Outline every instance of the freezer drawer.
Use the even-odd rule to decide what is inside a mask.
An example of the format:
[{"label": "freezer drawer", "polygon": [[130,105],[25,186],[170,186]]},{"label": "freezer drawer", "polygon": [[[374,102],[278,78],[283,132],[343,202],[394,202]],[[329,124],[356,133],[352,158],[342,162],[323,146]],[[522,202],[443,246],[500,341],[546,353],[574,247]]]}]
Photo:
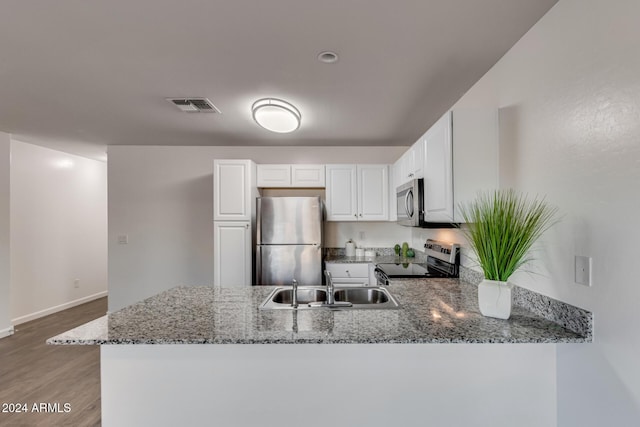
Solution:
[{"label": "freezer drawer", "polygon": [[258,245],[256,251],[256,285],[291,285],[293,279],[295,278],[300,286],[315,286],[322,285],[322,253],[320,245]]}]

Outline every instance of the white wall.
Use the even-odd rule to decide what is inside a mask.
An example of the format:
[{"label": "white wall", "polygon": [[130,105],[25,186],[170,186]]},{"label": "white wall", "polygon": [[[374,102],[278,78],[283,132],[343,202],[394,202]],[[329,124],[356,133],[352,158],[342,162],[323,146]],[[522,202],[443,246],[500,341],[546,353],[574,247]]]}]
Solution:
[{"label": "white wall", "polygon": [[217,426],[344,427],[425,427],[556,427],[556,345],[549,344],[459,344],[283,344],[169,345],[101,345],[102,426],[107,427],[152,426],[156,427],[213,425]]},{"label": "white wall", "polygon": [[[108,154],[109,204],[109,310],[113,311],[177,285],[205,285],[213,283],[213,229],[212,184],[213,158],[248,158],[260,163],[389,163],[395,160],[406,147],[248,147],[110,146]],[[333,226],[329,228],[328,242],[343,245],[344,235]],[[370,243],[379,243],[391,232],[385,227],[382,238],[377,237],[370,227],[363,226]],[[117,236],[123,234],[130,236],[128,245],[117,245]],[[401,234],[406,231],[394,224]]]},{"label": "white wall", "polygon": [[[105,295],[107,287],[107,243],[106,168],[105,163],[13,140],[11,147],[11,314],[14,324],[21,323]],[[77,289],[73,282],[79,280]]]},{"label": "white wall", "polygon": [[10,135],[6,133],[0,132],[0,338],[4,337],[13,333],[13,327],[11,323],[10,294],[10,201]]},{"label": "white wall", "polygon": [[[558,426],[637,426],[640,419],[640,369],[637,364],[640,351],[640,318],[636,315],[640,298],[637,264],[640,229],[636,226],[640,213],[640,71],[640,2],[636,0],[561,0],[455,105],[461,107],[493,106],[500,108],[500,178],[502,187],[511,187],[534,194],[546,195],[549,201],[559,207],[564,218],[544,238],[536,265],[539,275],[517,274],[512,280],[517,284],[592,311],[595,317],[595,343],[591,345],[558,345]],[[574,283],[574,255],[593,257],[593,287],[585,287]]]}]

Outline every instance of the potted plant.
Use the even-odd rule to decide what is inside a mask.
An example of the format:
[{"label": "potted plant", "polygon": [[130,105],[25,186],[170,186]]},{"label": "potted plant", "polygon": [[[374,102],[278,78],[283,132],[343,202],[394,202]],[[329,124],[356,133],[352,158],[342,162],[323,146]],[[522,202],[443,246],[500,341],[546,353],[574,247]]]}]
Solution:
[{"label": "potted plant", "polygon": [[514,272],[532,259],[530,250],[533,243],[555,222],[557,208],[551,206],[543,199],[537,198],[531,199],[511,189],[480,194],[474,201],[460,207],[462,216],[467,224],[461,228],[470,245],[484,274],[484,279],[478,286],[478,300],[481,313],[485,316],[506,319],[510,318],[513,284],[507,282]]}]

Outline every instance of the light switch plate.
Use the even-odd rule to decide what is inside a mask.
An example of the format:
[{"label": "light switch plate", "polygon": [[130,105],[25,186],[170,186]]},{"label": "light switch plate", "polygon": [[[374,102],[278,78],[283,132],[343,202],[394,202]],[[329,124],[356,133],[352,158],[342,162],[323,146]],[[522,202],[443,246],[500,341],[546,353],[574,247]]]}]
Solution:
[{"label": "light switch plate", "polygon": [[128,244],[128,235],[118,235],[118,244]]},{"label": "light switch plate", "polygon": [[575,256],[575,282],[582,285],[587,286],[591,286],[591,269],[592,261],[591,257],[583,256]]}]

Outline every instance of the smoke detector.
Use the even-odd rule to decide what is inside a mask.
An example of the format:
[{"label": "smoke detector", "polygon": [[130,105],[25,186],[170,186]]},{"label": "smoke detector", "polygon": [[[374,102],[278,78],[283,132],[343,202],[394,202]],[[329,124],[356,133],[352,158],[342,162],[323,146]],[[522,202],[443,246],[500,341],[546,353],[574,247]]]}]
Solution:
[{"label": "smoke detector", "polygon": [[166,98],[166,100],[170,102],[177,107],[180,111],[192,113],[190,112],[216,113],[221,114],[220,110],[215,107],[207,98]]}]

